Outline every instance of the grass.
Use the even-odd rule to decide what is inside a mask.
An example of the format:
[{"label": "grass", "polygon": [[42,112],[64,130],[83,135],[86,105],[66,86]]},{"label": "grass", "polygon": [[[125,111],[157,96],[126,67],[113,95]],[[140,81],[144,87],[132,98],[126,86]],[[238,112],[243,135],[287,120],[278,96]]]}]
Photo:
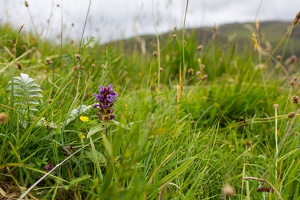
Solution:
[{"label": "grass", "polygon": [[[298,75],[293,73],[295,64],[268,58],[263,49],[255,50],[250,39],[245,45],[245,53],[237,54],[233,42],[224,43],[217,37],[203,44],[201,51],[196,50],[199,44],[196,36],[192,34],[186,36],[183,43],[181,33],[172,34],[165,42],[160,42],[160,46],[153,45],[153,51],[159,50],[159,59],[150,52],[142,55],[139,50],[133,49],[130,55],[122,53],[122,44],[118,49],[109,44],[100,46],[93,38],[84,40],[78,45],[70,43],[57,46],[41,39],[35,41],[33,35],[26,36],[22,31],[17,32],[6,25],[0,28],[1,36],[0,43],[4,46],[0,50],[0,120],[0,198],[55,199],[292,199],[300,199],[299,154],[299,103],[294,98],[294,104],[291,99],[298,94],[297,79],[290,85],[290,80]],[[97,117],[97,111],[91,107],[95,102],[92,94],[97,93],[99,84],[106,86],[113,83],[118,96],[114,108],[117,117],[114,124],[104,128]],[[33,95],[37,92],[31,87],[20,87],[12,82],[16,90],[8,90],[9,82],[21,73],[28,74],[42,90],[40,99]],[[276,38],[281,42],[289,45],[288,38]],[[19,90],[25,91],[27,95],[17,96]],[[29,108],[25,115],[19,108]],[[80,120],[80,116],[86,116],[90,120]],[[263,68],[258,66],[269,60]],[[158,35],[154,40],[160,41]],[[29,109],[35,107],[37,112]],[[292,110],[295,114],[291,120]]]}]

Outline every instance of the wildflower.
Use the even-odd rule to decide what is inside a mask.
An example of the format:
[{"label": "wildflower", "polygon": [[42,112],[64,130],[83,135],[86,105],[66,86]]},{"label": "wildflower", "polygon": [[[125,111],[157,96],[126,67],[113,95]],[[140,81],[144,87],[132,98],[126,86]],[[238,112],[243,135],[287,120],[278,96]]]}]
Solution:
[{"label": "wildflower", "polygon": [[89,118],[85,116],[80,116],[80,120],[83,122],[88,122],[89,120]]},{"label": "wildflower", "polygon": [[7,120],[8,116],[7,114],[2,112],[1,114],[0,112],[0,124],[4,124]]},{"label": "wildflower", "polygon": [[55,166],[51,163],[46,165],[43,167],[43,170],[48,171],[52,170],[54,167]]},{"label": "wildflower", "polygon": [[177,34],[173,34],[172,36],[174,40],[175,39],[177,38]]},{"label": "wildflower", "polygon": [[158,52],[156,51],[154,51],[153,54],[154,57],[157,57],[158,56]]},{"label": "wildflower", "polygon": [[103,122],[107,122],[112,120],[115,119],[115,115],[113,115],[114,109],[113,110],[114,103],[113,103],[118,95],[118,94],[114,92],[112,83],[111,85],[110,83],[108,87],[103,87],[101,84],[99,87],[99,93],[97,94],[92,95],[95,96],[95,100],[99,102],[95,104],[94,103],[94,108],[98,108],[98,114],[97,112],[98,118],[99,120]]},{"label": "wildflower", "polygon": [[80,132],[78,135],[80,138],[85,139],[87,137],[82,133]]},{"label": "wildflower", "polygon": [[65,146],[61,148],[61,150],[64,156],[69,156],[71,152],[72,154],[74,151],[73,147],[70,145],[66,146]]}]

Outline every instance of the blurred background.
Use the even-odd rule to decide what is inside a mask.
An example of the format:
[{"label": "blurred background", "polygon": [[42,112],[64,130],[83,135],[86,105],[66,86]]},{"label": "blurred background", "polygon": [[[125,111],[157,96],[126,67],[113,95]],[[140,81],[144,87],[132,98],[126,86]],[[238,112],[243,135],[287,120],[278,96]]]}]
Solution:
[{"label": "blurred background", "polygon": [[[158,33],[162,33],[183,27],[184,14],[187,1],[183,0],[103,0],[64,0],[27,0],[28,7],[25,6],[25,1],[21,0],[0,0],[0,24],[9,23],[17,29],[23,24],[26,31],[30,31],[44,38],[53,39],[58,39],[63,29],[63,37],[75,40],[80,38],[82,33],[89,5],[91,2],[85,33],[85,37],[89,37],[93,36],[102,43],[120,39],[126,39],[138,35],[151,34],[155,33],[155,26]],[[230,0],[189,0],[186,22],[186,28],[210,27],[235,22],[254,22],[256,19],[260,21],[287,21],[291,22],[300,8],[300,1],[292,0],[254,0],[250,1]]]}]

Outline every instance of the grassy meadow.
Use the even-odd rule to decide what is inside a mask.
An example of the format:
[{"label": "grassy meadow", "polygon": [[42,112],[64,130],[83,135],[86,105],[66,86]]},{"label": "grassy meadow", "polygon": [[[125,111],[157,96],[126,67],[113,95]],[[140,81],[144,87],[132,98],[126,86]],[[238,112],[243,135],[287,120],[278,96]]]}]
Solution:
[{"label": "grassy meadow", "polygon": [[[269,42],[258,22],[250,24],[252,28],[245,29],[243,43],[238,43],[239,37],[224,37],[218,28],[207,29],[208,37],[199,41],[198,31],[178,30],[166,34],[135,38],[132,42],[123,40],[103,45],[95,38],[84,38],[80,41],[64,41],[59,45],[39,37],[35,34],[13,29],[8,25],[0,26],[0,189],[0,199],[106,199],[110,200],[171,199],[276,199],[293,200],[300,199],[300,123],[298,117],[300,111],[298,69],[299,62],[293,53],[300,50],[291,39],[295,32],[299,16],[289,23],[289,28],[277,30],[281,35]],[[99,85],[106,87],[113,83],[113,89],[117,95],[110,111],[117,118],[110,120],[102,120],[100,108],[93,108],[97,101],[93,95],[99,93]]]}]

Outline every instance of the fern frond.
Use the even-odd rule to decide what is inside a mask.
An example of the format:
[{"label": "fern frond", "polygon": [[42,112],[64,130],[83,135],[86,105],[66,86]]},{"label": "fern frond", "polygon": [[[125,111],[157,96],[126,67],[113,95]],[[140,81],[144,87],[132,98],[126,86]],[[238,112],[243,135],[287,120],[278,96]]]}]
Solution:
[{"label": "fern frond", "polygon": [[25,121],[28,121],[32,115],[33,112],[38,112],[38,109],[35,107],[40,104],[38,100],[39,98],[43,98],[43,95],[40,93],[43,91],[38,84],[37,84],[35,79],[31,78],[26,74],[22,73],[17,77],[13,77],[13,81],[9,81],[8,84],[9,85],[7,89],[9,91],[14,90],[13,95],[15,98],[14,105],[17,109],[18,112],[23,119],[21,119],[21,123],[26,126],[29,123],[25,123]]}]

